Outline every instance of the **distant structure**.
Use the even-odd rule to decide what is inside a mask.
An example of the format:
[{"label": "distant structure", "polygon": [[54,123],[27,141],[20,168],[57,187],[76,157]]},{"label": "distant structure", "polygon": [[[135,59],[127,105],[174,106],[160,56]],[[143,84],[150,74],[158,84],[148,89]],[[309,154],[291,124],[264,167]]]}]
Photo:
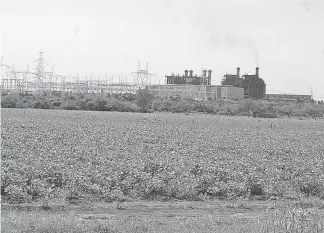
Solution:
[{"label": "distant structure", "polygon": [[[137,90],[151,83],[151,75],[148,71],[148,62],[146,65],[146,69],[140,69],[140,63],[138,63],[137,72],[126,74],[115,74],[108,76],[108,74],[97,76],[86,76],[82,79],[77,72],[76,76],[69,77],[57,74],[54,70],[54,66],[49,66],[44,59],[43,52],[39,52],[39,58],[33,62],[34,68],[33,70],[28,64],[27,69],[23,70],[18,69],[12,65],[10,66],[3,63],[3,58],[1,58],[0,70],[1,82],[0,84],[1,94],[18,93],[46,93],[50,94],[53,92],[78,93],[96,93],[100,94],[109,93],[114,94],[129,93],[136,94]],[[131,80],[129,80],[129,75]]]},{"label": "distant structure", "polygon": [[266,99],[270,101],[276,101],[293,102],[311,102],[313,100],[312,95],[306,95],[288,94],[266,94]]},{"label": "distant structure", "polygon": [[211,77],[212,71],[204,69],[201,75],[194,75],[192,70],[185,70],[184,75],[166,75],[166,85],[150,85],[149,88],[154,95],[162,98],[166,98],[174,96],[178,96],[182,98],[188,98],[198,100],[206,100],[208,99],[213,100],[220,99],[225,100],[244,99],[244,89],[240,87],[235,87],[231,85],[211,85]]},{"label": "distant structure", "polygon": [[149,74],[148,69],[148,63],[146,63],[146,69],[141,69],[140,62],[138,62],[138,66],[136,74],[135,72],[136,78],[136,82],[135,82],[139,88],[143,89],[146,86],[151,84],[151,74]]},{"label": "distant structure", "polygon": [[178,96],[182,98],[188,98],[198,100],[239,100],[244,98],[244,89],[239,87],[230,86],[230,85],[226,86],[218,85],[186,85],[169,84],[165,85],[150,85],[149,90],[156,96],[162,98],[166,98],[174,96]]},{"label": "distant structure", "polygon": [[224,76],[224,78],[222,82],[223,85],[227,85],[238,86],[242,87],[242,79],[240,79],[240,69],[238,66],[237,71],[237,73],[235,74],[229,74],[227,72]]},{"label": "distant structure", "polygon": [[171,74],[173,75],[166,76],[167,80],[167,84],[177,84],[196,85],[211,85],[211,75],[212,71],[210,70],[208,70],[208,77],[207,74],[207,70],[203,70],[203,72],[201,76],[198,76],[193,74],[193,70],[190,70],[188,74],[188,70],[185,70],[185,71],[184,75],[180,76],[181,75],[177,75]]},{"label": "distant structure", "polygon": [[231,85],[231,86],[244,88],[244,98],[258,99],[262,99],[266,98],[266,85],[264,81],[259,76],[259,67],[256,67],[256,71],[255,74],[249,75],[251,74],[244,74],[241,79],[240,74],[240,69],[238,66],[237,71],[237,73],[233,75],[234,74],[225,74],[223,79],[222,81],[222,85]]},{"label": "distant structure", "polygon": [[[53,92],[74,93],[89,93],[106,94],[104,93],[116,94],[129,93],[136,94],[138,90],[147,87],[151,90],[154,95],[164,98],[175,96],[199,100],[238,100],[246,98],[259,99],[267,98],[270,99],[280,98],[272,95],[266,96],[266,86],[263,80],[259,76],[259,67],[256,68],[256,73],[252,75],[246,74],[240,77],[240,68],[237,68],[236,74],[225,74],[221,85],[211,85],[212,70],[203,69],[200,75],[194,74],[194,70],[185,70],[183,75],[175,75],[174,73],[165,76],[165,84],[161,85],[151,85],[151,77],[156,75],[149,73],[148,68],[148,62],[143,70],[138,62],[137,71],[132,73],[96,75],[86,76],[82,78],[78,74],[68,77],[54,72],[54,66],[48,65],[44,58],[44,53],[39,51],[39,57],[31,65],[24,69],[18,69],[13,65],[8,65],[4,64],[1,58],[0,71],[1,80],[0,84],[1,94],[16,93],[42,93],[53,94]],[[299,96],[300,99],[307,99],[310,97],[305,97]]]}]

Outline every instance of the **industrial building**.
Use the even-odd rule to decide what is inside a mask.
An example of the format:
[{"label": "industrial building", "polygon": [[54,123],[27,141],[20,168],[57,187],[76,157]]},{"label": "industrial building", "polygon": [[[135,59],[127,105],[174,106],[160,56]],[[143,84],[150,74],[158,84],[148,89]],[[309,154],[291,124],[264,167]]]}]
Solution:
[{"label": "industrial building", "polygon": [[244,98],[244,89],[242,88],[232,86],[210,85],[206,86],[200,85],[150,85],[148,87],[151,93],[157,97],[166,98],[172,96],[178,96],[184,98],[188,98],[200,100],[204,99],[215,100],[238,100]]},{"label": "industrial building", "polygon": [[175,84],[180,85],[178,84],[195,85],[211,85],[211,75],[212,71],[210,70],[208,70],[208,77],[207,74],[207,70],[203,70],[203,72],[201,76],[198,76],[193,74],[193,70],[190,70],[188,75],[188,70],[185,70],[185,74],[181,76],[179,74],[177,75],[171,74],[173,75],[167,76],[166,75],[167,80],[166,84]]},{"label": "industrial building", "polygon": [[226,86],[222,85],[224,86],[220,86],[221,92],[221,99],[233,100],[237,100],[244,99],[244,89],[240,87],[230,86],[231,85]]},{"label": "industrial building", "polygon": [[229,100],[242,99],[246,96],[250,96],[258,98],[265,93],[265,86],[264,81],[258,78],[258,69],[256,75],[245,75],[244,78],[240,78],[239,69],[236,75],[227,74],[222,85],[211,85],[212,70],[203,69],[200,75],[194,74],[194,70],[185,70],[183,75],[166,75],[166,80],[165,85],[151,85],[151,76],[158,76],[148,72],[148,62],[145,69],[141,69],[138,63],[137,72],[117,74],[94,75],[80,77],[78,73],[74,76],[64,76],[54,72],[54,66],[50,66],[44,61],[43,52],[39,52],[39,57],[30,68],[28,64],[26,69],[17,69],[14,65],[10,66],[3,63],[1,58],[0,71],[1,80],[0,85],[1,93],[40,93],[45,92],[49,93],[54,92],[85,93],[96,93],[100,94],[109,93],[137,93],[137,90],[141,89],[147,86],[156,96],[167,97],[178,95],[178,96],[201,100],[210,99],[224,99]]},{"label": "industrial building", "polygon": [[267,100],[274,101],[279,101],[296,102],[300,101],[305,102],[311,102],[312,100],[312,96],[310,95],[304,95],[286,94],[267,94],[266,97]]},{"label": "industrial building", "polygon": [[27,65],[26,69],[20,69],[12,65],[5,65],[2,58],[0,65],[0,78],[1,76],[0,89],[2,94],[13,93],[40,93],[44,92],[95,93],[102,94],[106,93],[117,94],[129,93],[136,94],[138,90],[147,86],[154,95],[162,97],[179,96],[187,98],[202,100],[206,99],[219,100],[238,100],[246,98],[249,99],[266,99],[270,101],[312,102],[312,95],[276,94],[266,94],[266,83],[260,78],[259,71],[259,67],[256,67],[255,74],[248,74],[240,75],[240,68],[237,69],[235,74],[225,74],[223,79],[220,85],[211,85],[212,70],[203,69],[200,75],[194,74],[194,70],[185,70],[183,75],[166,75],[165,85],[151,85],[151,76],[158,76],[148,72],[148,62],[145,69],[141,69],[139,62],[137,72],[116,74],[94,75],[80,77],[78,73],[74,76],[64,76],[54,72],[54,66],[50,66],[44,61],[43,52],[39,52],[39,58],[35,60],[31,66]]},{"label": "industrial building", "polygon": [[149,89],[154,95],[159,97],[164,98],[172,96],[178,96],[184,98],[199,99],[197,100],[208,99],[212,100],[223,99],[229,100],[238,99],[244,99],[244,89],[241,87],[236,87],[232,85],[211,85],[211,78],[212,70],[203,70],[202,75],[198,76],[193,74],[193,70],[185,70],[184,75],[174,75],[174,74],[166,76],[166,85],[150,85]]},{"label": "industrial building", "polygon": [[248,74],[242,75],[242,79],[240,76],[240,69],[238,66],[236,74],[225,74],[223,79],[222,81],[222,85],[231,85],[235,87],[239,87],[244,88],[244,98],[259,99],[264,99],[266,96],[266,85],[264,81],[259,76],[259,67],[256,67],[256,71],[255,74]]}]

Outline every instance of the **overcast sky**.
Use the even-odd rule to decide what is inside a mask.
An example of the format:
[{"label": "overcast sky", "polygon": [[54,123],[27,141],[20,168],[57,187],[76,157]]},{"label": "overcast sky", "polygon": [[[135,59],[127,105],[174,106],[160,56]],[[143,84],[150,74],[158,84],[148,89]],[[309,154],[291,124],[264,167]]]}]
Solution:
[{"label": "overcast sky", "polygon": [[37,59],[39,51],[43,51],[45,60],[50,65],[54,65],[55,72],[70,76],[77,74],[83,76],[92,74],[97,75],[130,73],[136,71],[138,61],[142,61],[142,69],[149,61],[149,72],[157,75],[151,81],[164,83],[164,76],[172,73],[183,74],[185,69],[190,69],[199,74],[203,68],[212,70],[212,84],[219,84],[224,73],[236,73],[236,67],[241,67],[241,74],[255,72],[255,67],[260,66],[260,75],[267,84],[267,93],[280,92],[302,94],[310,94],[312,87],[314,96],[324,98],[324,0],[174,0],[49,0],[0,0],[0,17],[1,43],[0,52],[4,63],[23,69]]}]

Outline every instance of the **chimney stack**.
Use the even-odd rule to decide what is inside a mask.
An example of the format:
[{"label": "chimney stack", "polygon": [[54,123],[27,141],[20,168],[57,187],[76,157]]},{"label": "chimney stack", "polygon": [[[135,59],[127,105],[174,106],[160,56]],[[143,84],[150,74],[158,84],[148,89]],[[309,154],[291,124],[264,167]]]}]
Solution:
[{"label": "chimney stack", "polygon": [[259,67],[256,67],[256,77],[259,78]]},{"label": "chimney stack", "polygon": [[207,70],[203,70],[203,77],[206,77],[207,75]]},{"label": "chimney stack", "polygon": [[188,75],[188,70],[185,70],[185,77],[189,76]]},{"label": "chimney stack", "polygon": [[240,67],[237,67],[237,78],[240,78]]},{"label": "chimney stack", "polygon": [[193,70],[188,71],[190,72],[190,77],[193,77]]},{"label": "chimney stack", "polygon": [[212,78],[211,77],[212,70],[208,70],[208,78]]}]

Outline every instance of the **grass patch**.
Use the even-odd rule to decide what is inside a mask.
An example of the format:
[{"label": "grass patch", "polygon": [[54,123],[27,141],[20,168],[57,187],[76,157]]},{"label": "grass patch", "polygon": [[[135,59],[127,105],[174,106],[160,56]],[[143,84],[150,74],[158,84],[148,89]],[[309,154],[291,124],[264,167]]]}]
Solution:
[{"label": "grass patch", "polygon": [[218,202],[189,202],[169,204],[169,205],[157,202],[141,202],[139,209],[143,212],[134,212],[134,204],[130,203],[124,203],[125,210],[107,209],[103,210],[99,205],[92,210],[76,210],[54,211],[32,210],[30,211],[5,208],[2,212],[1,225],[1,232],[15,232],[19,233],[26,232],[68,232],[139,232],[222,232],[226,233],[235,232],[262,232],[266,233],[275,232],[287,232],[291,233],[304,232],[323,232],[324,228],[324,219],[323,210],[317,207],[305,208],[298,207],[295,202],[277,204],[271,208],[267,208],[258,202],[240,200],[233,204]]}]

